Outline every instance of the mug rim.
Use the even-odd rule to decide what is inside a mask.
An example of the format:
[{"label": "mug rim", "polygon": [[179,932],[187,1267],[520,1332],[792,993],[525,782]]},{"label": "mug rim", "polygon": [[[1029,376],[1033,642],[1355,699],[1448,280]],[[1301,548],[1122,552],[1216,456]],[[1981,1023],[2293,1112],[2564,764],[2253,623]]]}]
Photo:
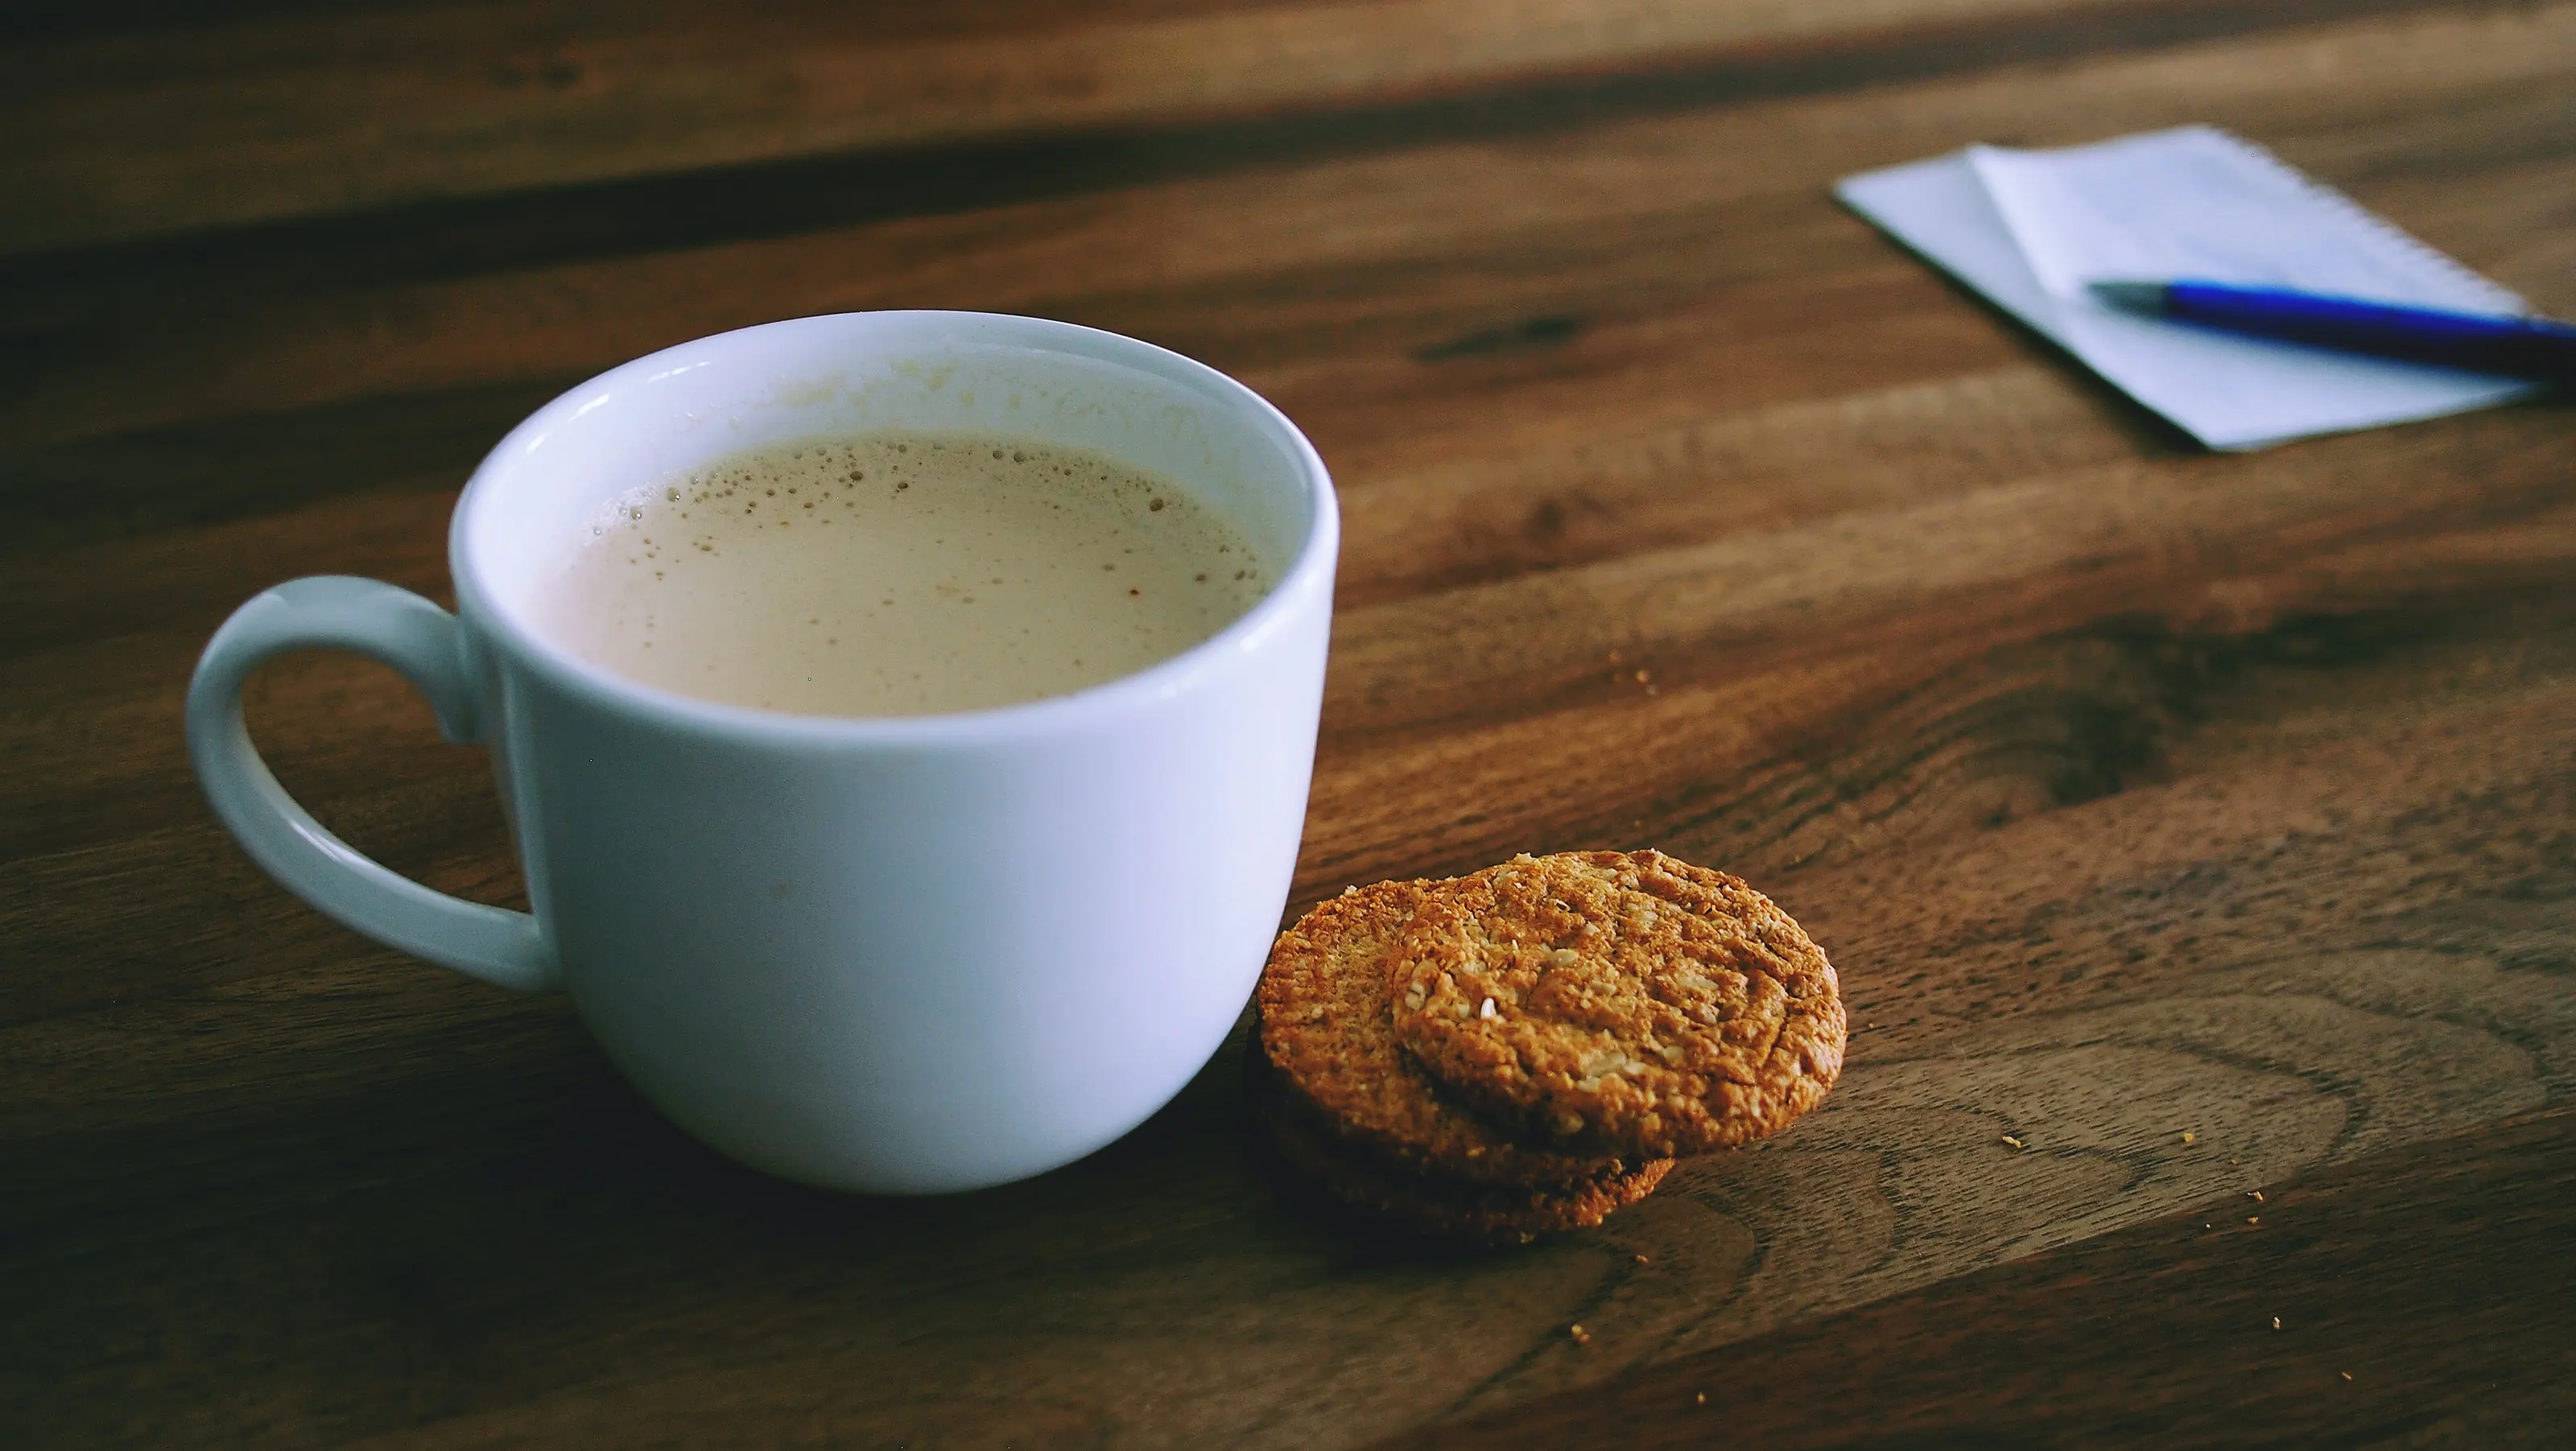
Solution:
[{"label": "mug rim", "polygon": [[[1337,498],[1328,470],[1304,432],[1255,390],[1215,368],[1167,348],[1106,330],[1024,315],[936,309],[899,309],[817,314],[773,321],[702,336],[633,359],[569,387],[512,428],[480,461],[451,514],[447,554],[460,614],[507,653],[556,687],[598,706],[655,716],[665,726],[790,743],[914,746],[1008,739],[1052,733],[1137,712],[1204,687],[1224,656],[1256,647],[1320,591],[1328,608],[1340,542]],[[1258,423],[1285,445],[1311,504],[1303,538],[1279,579],[1251,608],[1204,641],[1133,672],[1069,693],[966,711],[884,717],[812,715],[720,703],[642,683],[598,666],[538,634],[493,601],[467,548],[468,522],[494,490],[508,456],[531,448],[556,426],[603,400],[603,391],[648,382],[679,367],[707,367],[716,359],[691,356],[718,345],[742,346],[761,334],[895,319],[955,322],[996,335],[973,340],[1118,363],[1251,410]]]}]

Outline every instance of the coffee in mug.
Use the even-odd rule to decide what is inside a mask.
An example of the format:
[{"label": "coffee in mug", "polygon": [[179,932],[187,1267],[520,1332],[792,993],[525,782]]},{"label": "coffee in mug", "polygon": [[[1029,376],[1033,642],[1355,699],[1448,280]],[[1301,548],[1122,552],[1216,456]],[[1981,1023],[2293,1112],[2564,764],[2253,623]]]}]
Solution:
[{"label": "coffee in mug", "polygon": [[605,503],[533,604],[537,628],[585,659],[642,683],[725,704],[817,715],[908,716],[983,709],[1073,693],[1184,652],[1239,618],[1267,590],[1273,571],[1245,532],[1185,484],[1092,451],[988,434],[883,431],[802,439],[733,454],[633,488]]}]

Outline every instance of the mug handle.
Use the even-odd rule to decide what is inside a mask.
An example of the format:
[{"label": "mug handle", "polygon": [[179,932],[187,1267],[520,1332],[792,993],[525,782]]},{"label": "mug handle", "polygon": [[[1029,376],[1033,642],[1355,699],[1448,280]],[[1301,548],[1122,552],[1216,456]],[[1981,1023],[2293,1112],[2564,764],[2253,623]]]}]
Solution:
[{"label": "mug handle", "polygon": [[327,830],[288,795],[262,761],[246,731],[240,693],[251,671],[274,656],[302,648],[348,649],[396,669],[428,698],[447,741],[469,745],[483,738],[480,705],[458,618],[417,594],[372,579],[321,575],[280,584],[243,604],[214,635],[197,665],[186,706],[187,735],[194,769],[218,817],[262,868],[313,907],[362,934],[423,959],[507,988],[532,991],[558,987],[561,972],[532,915],[471,902],[431,890],[376,863]]}]

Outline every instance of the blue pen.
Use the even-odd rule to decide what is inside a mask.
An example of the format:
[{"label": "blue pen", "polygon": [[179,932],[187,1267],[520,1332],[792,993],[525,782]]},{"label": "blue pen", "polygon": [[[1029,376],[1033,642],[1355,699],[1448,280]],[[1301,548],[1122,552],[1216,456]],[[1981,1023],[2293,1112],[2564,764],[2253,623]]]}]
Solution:
[{"label": "blue pen", "polygon": [[2088,288],[2100,301],[2122,310],[2239,333],[2476,371],[2569,382],[2576,381],[2576,327],[2542,318],[2457,313],[2263,287],[2245,287],[2193,280],[2165,281],[2095,281]]}]

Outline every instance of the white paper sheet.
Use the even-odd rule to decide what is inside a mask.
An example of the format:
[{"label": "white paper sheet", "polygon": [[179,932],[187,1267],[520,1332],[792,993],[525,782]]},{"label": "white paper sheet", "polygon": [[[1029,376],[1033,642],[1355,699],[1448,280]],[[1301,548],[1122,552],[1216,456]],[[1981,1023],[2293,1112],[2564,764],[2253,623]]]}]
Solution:
[{"label": "white paper sheet", "polygon": [[1846,204],[2068,350],[2118,387],[2215,449],[2254,449],[2300,437],[2456,413],[2529,395],[2536,384],[2234,336],[2122,313],[2094,300],[2084,289],[2090,280],[2201,280],[2286,287],[2463,311],[2518,314],[2522,301],[2254,146],[2212,127],[2192,126],[2051,152],[1984,147],[1847,178],[1835,190]]}]

